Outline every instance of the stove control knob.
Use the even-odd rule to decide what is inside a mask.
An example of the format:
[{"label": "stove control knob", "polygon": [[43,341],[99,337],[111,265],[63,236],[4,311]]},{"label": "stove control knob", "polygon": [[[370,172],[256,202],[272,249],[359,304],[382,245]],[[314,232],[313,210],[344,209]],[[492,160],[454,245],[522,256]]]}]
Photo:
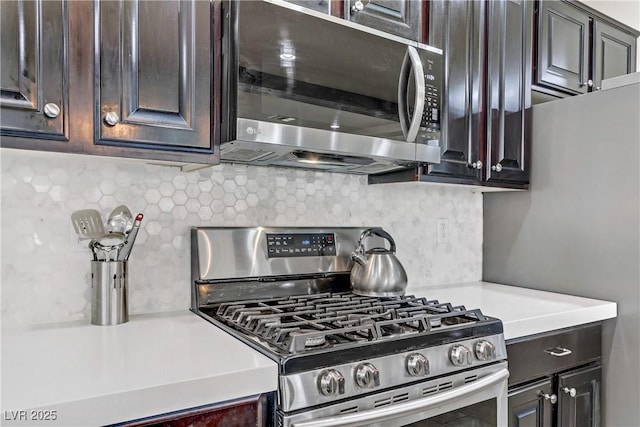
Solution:
[{"label": "stove control knob", "polygon": [[345,393],[345,380],[343,375],[338,371],[333,369],[329,369],[321,373],[319,377],[318,384],[319,391],[326,396],[337,396]]},{"label": "stove control knob", "polygon": [[496,351],[495,346],[490,342],[485,340],[481,340],[476,343],[474,348],[475,352],[476,358],[481,361],[488,361],[492,360],[496,358]]},{"label": "stove control knob", "polygon": [[406,362],[406,369],[409,375],[415,377],[419,377],[423,376],[428,375],[430,371],[428,359],[423,355],[419,353],[412,353],[407,357]]},{"label": "stove control knob", "polygon": [[471,352],[466,346],[459,344],[452,346],[449,353],[449,357],[452,363],[456,366],[463,366],[471,364]]},{"label": "stove control knob", "polygon": [[362,363],[356,367],[355,374],[355,380],[357,385],[361,388],[373,388],[380,385],[379,375],[379,371],[375,367],[375,366],[369,363]]}]

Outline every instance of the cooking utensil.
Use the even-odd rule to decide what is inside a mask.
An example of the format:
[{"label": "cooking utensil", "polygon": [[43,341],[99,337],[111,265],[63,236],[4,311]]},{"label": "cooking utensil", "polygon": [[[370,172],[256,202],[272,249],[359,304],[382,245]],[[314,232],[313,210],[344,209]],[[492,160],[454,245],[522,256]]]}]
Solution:
[{"label": "cooking utensil", "polygon": [[89,247],[92,251],[94,255],[94,261],[117,261],[120,249],[124,246],[126,237],[123,233],[111,233],[97,239],[93,239],[89,244]]},{"label": "cooking utensil", "polygon": [[81,240],[94,239],[101,237],[105,235],[104,227],[100,213],[96,210],[92,209],[86,209],[73,212],[71,215],[71,219],[74,229]]},{"label": "cooking utensil", "polygon": [[133,225],[133,219],[132,214],[129,208],[125,205],[120,205],[113,210],[110,214],[107,220],[106,229],[107,233],[121,233],[125,234],[129,232]]},{"label": "cooking utensil", "polygon": [[143,213],[138,213],[136,217],[131,230],[127,237],[126,241],[123,247],[121,248],[117,259],[120,261],[125,261],[129,258],[131,251],[139,230],[140,224],[143,218]]},{"label": "cooking utensil", "polygon": [[[355,261],[350,274],[350,280],[353,293],[366,296],[383,297],[392,297],[404,295],[408,280],[405,269],[395,255],[396,249],[395,241],[387,232],[380,228],[372,228],[364,231],[361,235],[355,251],[351,255],[351,259]],[[364,240],[373,234],[386,239],[390,244],[390,250],[380,246],[364,251]]]}]

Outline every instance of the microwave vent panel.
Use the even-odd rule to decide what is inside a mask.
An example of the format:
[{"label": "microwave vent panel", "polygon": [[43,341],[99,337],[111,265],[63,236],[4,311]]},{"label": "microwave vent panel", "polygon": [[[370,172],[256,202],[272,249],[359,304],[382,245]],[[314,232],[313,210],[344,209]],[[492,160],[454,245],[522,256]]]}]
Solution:
[{"label": "microwave vent panel", "polygon": [[392,171],[398,169],[404,168],[404,166],[395,164],[377,163],[370,165],[359,167],[353,171],[356,172],[366,174],[375,174],[387,172]]},{"label": "microwave vent panel", "polygon": [[244,148],[238,147],[221,147],[221,151],[222,159],[228,161],[246,162],[263,161],[270,159],[275,153],[271,151],[255,149]]}]

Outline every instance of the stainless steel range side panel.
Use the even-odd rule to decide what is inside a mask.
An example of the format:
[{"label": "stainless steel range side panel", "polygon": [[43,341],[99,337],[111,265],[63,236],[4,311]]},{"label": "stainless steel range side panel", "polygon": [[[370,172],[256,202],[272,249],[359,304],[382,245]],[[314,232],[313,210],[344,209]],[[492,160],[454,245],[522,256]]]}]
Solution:
[{"label": "stainless steel range side panel", "polygon": [[[242,279],[283,276],[342,273],[350,272],[352,264],[350,257],[362,232],[370,227],[283,228],[273,227],[227,227],[223,228],[207,227],[192,229],[192,279],[197,282],[206,281],[226,281]],[[326,234],[331,233],[335,234],[336,256],[313,256],[268,258],[268,253],[266,237],[268,233],[297,234]],[[384,240],[377,238],[367,239],[368,245],[376,246],[384,245]]]}]

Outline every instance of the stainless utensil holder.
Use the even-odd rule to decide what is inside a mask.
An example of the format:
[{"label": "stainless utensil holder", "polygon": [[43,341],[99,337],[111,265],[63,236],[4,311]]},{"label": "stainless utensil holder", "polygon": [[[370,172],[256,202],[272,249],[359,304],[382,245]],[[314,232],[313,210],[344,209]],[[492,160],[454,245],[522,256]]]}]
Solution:
[{"label": "stainless utensil holder", "polygon": [[91,323],[95,325],[115,325],[127,322],[128,318],[127,285],[128,282],[127,261],[91,261],[92,285]]}]

